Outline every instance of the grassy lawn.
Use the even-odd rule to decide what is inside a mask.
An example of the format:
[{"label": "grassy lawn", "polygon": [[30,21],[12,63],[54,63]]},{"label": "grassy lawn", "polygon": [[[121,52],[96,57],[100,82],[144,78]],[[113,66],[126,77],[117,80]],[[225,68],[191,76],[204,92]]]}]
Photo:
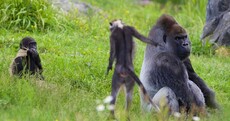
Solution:
[{"label": "grassy lawn", "polygon": [[[110,94],[112,72],[107,76],[105,76],[109,54],[109,21],[116,18],[120,18],[129,25],[133,25],[142,33],[147,36],[150,29],[155,23],[157,18],[163,13],[167,13],[173,16],[188,32],[192,43],[192,50],[191,61],[196,71],[216,93],[217,100],[222,107],[222,111],[209,110],[209,117],[202,117],[201,120],[212,121],[220,120],[227,121],[230,119],[230,103],[230,75],[229,71],[230,65],[230,56],[218,56],[211,53],[210,45],[202,46],[199,38],[201,34],[205,19],[205,6],[207,1],[203,0],[192,0],[187,3],[176,5],[169,3],[163,5],[157,2],[144,6],[138,5],[135,0],[116,0],[112,1],[98,0],[84,0],[101,10],[98,12],[91,11],[86,14],[82,14],[74,10],[69,14],[64,14],[59,11],[53,10],[54,14],[49,11],[48,14],[55,16],[55,19],[51,18],[49,20],[44,19],[50,26],[41,30],[31,25],[30,29],[22,29],[17,26],[7,27],[1,20],[0,27],[0,120],[13,121],[38,121],[42,120],[49,121],[102,121],[107,119],[109,111],[98,112],[96,109],[97,105],[101,104],[104,98]],[[16,55],[19,45],[20,40],[26,36],[30,36],[37,39],[38,47],[44,70],[43,74],[45,78],[45,82],[41,82],[33,78],[23,78],[21,79],[10,77],[8,69],[12,60]],[[141,111],[139,93],[137,86],[135,86],[132,108],[130,114],[131,120],[138,121],[143,121],[162,120],[162,118],[154,114],[146,114]],[[145,44],[135,40],[137,44],[135,60],[135,72],[139,75],[144,54]],[[124,94],[120,93],[116,107],[117,117],[122,120],[124,119]],[[179,120],[172,117],[168,120]]]}]

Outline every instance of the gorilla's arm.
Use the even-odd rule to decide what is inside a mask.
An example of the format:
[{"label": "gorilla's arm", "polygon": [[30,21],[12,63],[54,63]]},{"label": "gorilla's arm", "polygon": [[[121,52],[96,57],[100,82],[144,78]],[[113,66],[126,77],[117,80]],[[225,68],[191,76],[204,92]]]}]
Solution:
[{"label": "gorilla's arm", "polygon": [[12,70],[13,75],[14,74],[20,76],[22,75],[23,66],[23,62],[21,61],[23,61],[23,57],[18,57],[16,58],[15,59],[13,63]]},{"label": "gorilla's arm", "polygon": [[127,30],[128,28],[129,30],[133,36],[142,41],[143,42],[150,44],[152,44],[156,46],[158,45],[158,43],[144,36],[138,32],[135,28],[131,26],[127,26]]},{"label": "gorilla's arm", "polygon": [[40,73],[39,78],[43,80],[44,80],[44,78],[42,74],[43,70],[40,57],[38,53],[35,49],[29,49],[27,52],[28,57],[27,55],[28,60],[29,64],[30,62],[29,67],[30,65],[29,70],[33,73],[31,74],[35,74],[38,70],[39,75]]},{"label": "gorilla's arm", "polygon": [[116,47],[115,43],[116,45],[115,41],[116,41],[113,37],[112,35],[110,38],[110,52],[109,63],[107,69],[106,75],[108,75],[110,69],[111,70],[112,70],[112,66],[115,58],[116,52]]},{"label": "gorilla's arm", "polygon": [[40,76],[38,77],[43,80],[44,80],[44,76],[42,74],[43,70],[40,57],[39,54],[35,57],[35,63],[37,66],[38,67]]},{"label": "gorilla's arm", "polygon": [[41,60],[39,54],[36,56],[35,55],[34,61],[35,59],[35,63],[38,67],[41,72],[43,68],[42,69]]},{"label": "gorilla's arm", "polygon": [[215,95],[214,91],[209,88],[201,78],[197,75],[192,66],[191,62],[189,58],[188,57],[185,61],[184,59],[184,64],[186,67],[188,73],[189,79],[190,80],[194,82],[201,90],[204,95],[206,105],[209,107],[214,108],[219,108],[219,106],[215,100]]},{"label": "gorilla's arm", "polygon": [[29,49],[27,52],[28,56],[30,56],[32,60],[33,62],[34,60],[34,62],[41,72],[42,70],[41,60],[40,57],[38,53],[35,49]]}]

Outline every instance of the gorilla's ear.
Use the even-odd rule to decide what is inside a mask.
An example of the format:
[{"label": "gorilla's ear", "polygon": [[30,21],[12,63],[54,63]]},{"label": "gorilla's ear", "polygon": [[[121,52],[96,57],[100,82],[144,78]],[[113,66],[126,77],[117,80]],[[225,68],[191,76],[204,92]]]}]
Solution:
[{"label": "gorilla's ear", "polygon": [[163,40],[166,44],[166,37],[167,37],[164,33],[163,38]]},{"label": "gorilla's ear", "polygon": [[113,22],[108,23],[110,24],[110,26],[114,25],[111,23]]}]

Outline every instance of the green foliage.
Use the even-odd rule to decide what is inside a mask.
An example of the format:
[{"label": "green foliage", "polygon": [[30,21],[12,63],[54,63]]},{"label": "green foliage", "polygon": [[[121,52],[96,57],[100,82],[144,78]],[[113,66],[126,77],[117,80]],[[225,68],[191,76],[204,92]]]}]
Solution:
[{"label": "green foliage", "polygon": [[[76,10],[72,10],[69,14],[58,13],[54,10],[50,8],[51,4],[45,4],[47,9],[47,16],[41,15],[42,18],[51,17],[47,21],[45,18],[45,25],[43,29],[39,28],[33,31],[30,27],[23,31],[21,24],[9,27],[11,21],[10,20],[0,24],[2,28],[0,30],[0,98],[0,120],[37,121],[67,121],[71,120],[84,121],[92,121],[90,120],[101,121],[106,120],[109,114],[108,110],[101,112],[96,111],[96,106],[102,103],[104,98],[110,94],[111,88],[112,71],[107,77],[105,74],[109,53],[109,21],[116,18],[120,18],[129,25],[134,25],[141,34],[147,35],[152,26],[155,24],[156,20],[163,12],[172,15],[188,32],[192,43],[193,53],[190,57],[194,68],[198,74],[216,93],[217,99],[222,107],[222,111],[217,111],[208,109],[209,117],[201,117],[203,121],[229,120],[230,96],[229,90],[230,86],[230,76],[228,71],[230,67],[230,57],[219,57],[209,53],[210,49],[209,45],[202,47],[199,37],[202,31],[205,19],[205,7],[207,1],[201,0],[190,0],[183,4],[173,5],[169,2],[163,8],[161,4],[155,2],[145,6],[138,5],[132,0],[112,0],[108,1],[102,0],[84,0],[101,9],[101,12],[93,12],[87,15],[81,14]],[[32,78],[23,78],[21,79],[10,77],[8,70],[10,64],[17,52],[20,40],[26,36],[31,36],[37,41],[38,49],[44,69],[43,73],[45,78],[45,82]],[[163,120],[163,117],[150,113],[143,113],[140,108],[140,101],[138,88],[135,85],[132,108],[130,112],[131,120],[138,121],[144,121]],[[136,40],[136,44],[135,71],[139,75],[146,45]],[[121,89],[116,107],[116,115],[120,120],[124,120],[124,91]],[[15,2],[1,1],[3,6],[8,6]],[[173,116],[168,120],[177,120]],[[17,12],[24,8],[18,7]],[[40,4],[36,4],[37,8],[39,8]],[[15,28],[21,30],[15,32]],[[7,14],[3,16],[12,17]],[[33,0],[32,2],[42,2]]]},{"label": "green foliage", "polygon": [[55,15],[56,13],[53,9],[50,3],[46,0],[6,0],[0,2],[0,26],[8,29],[21,30],[34,31],[36,30],[43,31],[47,29],[51,29],[57,24]]}]

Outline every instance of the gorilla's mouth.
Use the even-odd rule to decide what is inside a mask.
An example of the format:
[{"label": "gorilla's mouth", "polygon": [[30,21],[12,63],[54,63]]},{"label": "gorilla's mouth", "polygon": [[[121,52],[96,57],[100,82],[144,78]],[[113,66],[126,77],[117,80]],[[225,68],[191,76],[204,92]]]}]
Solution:
[{"label": "gorilla's mouth", "polygon": [[191,51],[185,51],[187,52],[180,53],[179,56],[181,60],[183,60],[187,58],[188,56],[189,58],[190,52]]},{"label": "gorilla's mouth", "polygon": [[179,58],[182,60],[186,59],[190,54],[191,51],[190,46],[184,46],[186,47],[182,46],[179,51]]}]

